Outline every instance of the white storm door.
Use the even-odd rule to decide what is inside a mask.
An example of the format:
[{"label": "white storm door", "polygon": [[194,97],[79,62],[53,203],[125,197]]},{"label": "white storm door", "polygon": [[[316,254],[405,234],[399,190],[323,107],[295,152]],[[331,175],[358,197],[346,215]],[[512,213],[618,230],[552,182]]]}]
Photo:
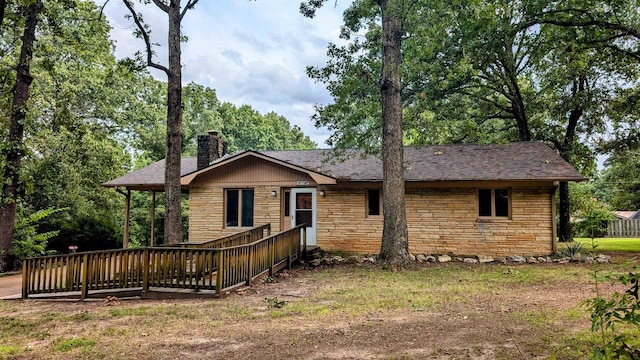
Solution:
[{"label": "white storm door", "polygon": [[316,188],[291,188],[291,221],[292,227],[302,224],[306,224],[307,245],[316,245]]}]

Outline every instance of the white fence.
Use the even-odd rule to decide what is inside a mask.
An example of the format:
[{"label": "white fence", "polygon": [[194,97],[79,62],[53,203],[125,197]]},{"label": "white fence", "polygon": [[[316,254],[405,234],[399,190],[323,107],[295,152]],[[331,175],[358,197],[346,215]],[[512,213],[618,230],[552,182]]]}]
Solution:
[{"label": "white fence", "polygon": [[607,237],[640,237],[640,220],[612,220],[608,222],[607,231]]}]

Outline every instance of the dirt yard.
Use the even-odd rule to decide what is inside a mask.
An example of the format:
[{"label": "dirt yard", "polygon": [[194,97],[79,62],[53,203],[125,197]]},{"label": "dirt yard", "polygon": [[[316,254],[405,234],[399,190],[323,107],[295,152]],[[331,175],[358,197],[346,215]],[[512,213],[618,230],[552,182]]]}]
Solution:
[{"label": "dirt yard", "polygon": [[[413,270],[394,272],[367,265],[343,265],[320,269],[299,268],[262,282],[252,288],[230,293],[222,299],[170,300],[122,300],[82,302],[56,301],[0,301],[0,359],[55,359],[59,358],[156,359],[380,359],[542,359],[554,356],[560,359],[580,359],[586,357],[595,340],[589,331],[589,317],[582,304],[584,300],[594,296],[593,265],[557,264],[520,265],[471,265],[452,263],[423,265]],[[611,285],[602,284],[601,291],[606,294],[614,290]],[[609,265],[603,270],[620,271],[620,265]]]}]

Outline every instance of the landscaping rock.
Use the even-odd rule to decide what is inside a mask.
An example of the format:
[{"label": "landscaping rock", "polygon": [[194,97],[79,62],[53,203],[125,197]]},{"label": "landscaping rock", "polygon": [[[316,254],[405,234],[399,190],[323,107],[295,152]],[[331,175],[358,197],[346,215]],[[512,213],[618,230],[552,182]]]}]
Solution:
[{"label": "landscaping rock", "polygon": [[414,254],[410,253],[409,254],[410,260],[415,262],[416,260],[416,256]]},{"label": "landscaping rock", "polygon": [[575,262],[582,262],[584,260],[582,254],[578,253],[571,256],[570,261]]},{"label": "landscaping rock", "polygon": [[554,263],[562,264],[567,263],[570,261],[570,258],[566,257],[562,257],[553,260]]},{"label": "landscaping rock", "polygon": [[323,259],[315,259],[311,261],[310,260],[309,265],[313,267],[317,267],[321,265]]},{"label": "landscaping rock", "polygon": [[515,256],[509,256],[505,259],[509,262],[516,263],[524,263],[527,261],[525,257],[517,255],[513,255]]},{"label": "landscaping rock", "polygon": [[333,264],[340,264],[345,262],[345,259],[340,256],[335,256],[331,258],[332,265]]},{"label": "landscaping rock", "polygon": [[548,260],[544,257],[539,257],[538,256],[537,261],[541,263],[546,263],[547,261]]},{"label": "landscaping rock", "polygon": [[508,263],[507,262],[507,259],[504,257],[496,257],[494,260],[499,263],[504,264]]},{"label": "landscaping rock", "polygon": [[452,260],[450,256],[448,255],[442,255],[438,257],[438,261],[439,263],[443,263],[450,262]]},{"label": "landscaping rock", "polygon": [[347,258],[345,262],[349,264],[355,264],[362,263],[363,261],[361,257],[354,255],[352,255]]},{"label": "landscaping rock", "polygon": [[421,263],[426,261],[426,258],[424,254],[419,254],[417,255],[416,256],[416,260]]},{"label": "landscaping rock", "polygon": [[606,255],[602,254],[599,254],[595,260],[598,263],[610,263],[611,261],[611,256]]},{"label": "landscaping rock", "polygon": [[538,261],[536,257],[535,257],[532,256],[527,259],[527,263],[534,264],[538,263]]},{"label": "landscaping rock", "polygon": [[479,263],[489,263],[494,261],[494,258],[490,256],[482,255],[478,255],[477,258]]},{"label": "landscaping rock", "polygon": [[427,256],[425,256],[426,262],[435,263],[437,260],[435,256],[429,255]]},{"label": "landscaping rock", "polygon": [[478,260],[473,258],[465,258],[464,257],[463,262],[469,264],[474,264],[478,263]]}]

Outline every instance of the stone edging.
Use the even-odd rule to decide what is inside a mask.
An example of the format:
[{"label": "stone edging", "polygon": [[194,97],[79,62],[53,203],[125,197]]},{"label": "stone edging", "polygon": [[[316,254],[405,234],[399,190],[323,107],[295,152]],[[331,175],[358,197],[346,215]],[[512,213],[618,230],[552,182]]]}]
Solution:
[{"label": "stone edging", "polygon": [[[436,263],[459,262],[468,264],[489,263],[512,264],[518,264],[557,263],[562,264],[571,262],[592,264],[593,263],[611,263],[611,256],[602,254],[594,255],[583,255],[579,253],[570,257],[562,255],[542,256],[530,256],[528,257],[516,255],[504,257],[493,257],[485,255],[462,256],[458,256],[446,254],[438,255],[416,254],[410,254],[412,261],[419,263]],[[377,255],[352,255],[345,258],[338,255],[325,254],[322,258],[317,258],[306,262],[312,267],[317,267],[323,265],[335,265],[344,263],[351,264],[359,264],[368,263],[375,264],[377,261]]]}]

